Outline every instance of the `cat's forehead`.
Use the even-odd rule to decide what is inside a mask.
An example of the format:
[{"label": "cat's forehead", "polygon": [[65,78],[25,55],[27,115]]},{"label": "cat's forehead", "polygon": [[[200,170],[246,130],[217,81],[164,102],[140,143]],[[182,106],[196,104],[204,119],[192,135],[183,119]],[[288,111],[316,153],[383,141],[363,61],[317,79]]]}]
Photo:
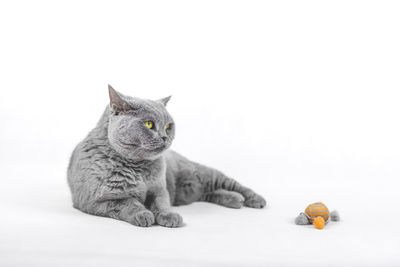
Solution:
[{"label": "cat's forehead", "polygon": [[145,116],[146,115],[150,115],[158,119],[163,120],[170,120],[172,119],[170,115],[163,104],[157,101],[132,97],[130,97],[127,100],[132,106],[140,108],[138,110],[138,114]]}]

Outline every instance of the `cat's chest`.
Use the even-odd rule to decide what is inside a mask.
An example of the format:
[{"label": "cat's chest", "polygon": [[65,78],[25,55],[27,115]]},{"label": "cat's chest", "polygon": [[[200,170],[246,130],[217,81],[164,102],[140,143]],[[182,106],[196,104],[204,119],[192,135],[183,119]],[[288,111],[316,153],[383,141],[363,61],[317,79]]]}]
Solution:
[{"label": "cat's chest", "polygon": [[130,192],[136,194],[144,194],[150,189],[155,186],[165,186],[165,177],[166,165],[164,160],[160,159],[155,161],[149,162],[139,162],[119,161],[114,163],[112,168],[108,176],[107,183],[108,184],[124,193]]}]

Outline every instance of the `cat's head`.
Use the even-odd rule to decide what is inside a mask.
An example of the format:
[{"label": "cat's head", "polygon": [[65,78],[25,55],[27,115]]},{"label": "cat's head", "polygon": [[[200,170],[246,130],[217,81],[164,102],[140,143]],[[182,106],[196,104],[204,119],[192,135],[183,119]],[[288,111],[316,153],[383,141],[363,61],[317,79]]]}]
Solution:
[{"label": "cat's head", "polygon": [[110,111],[108,126],[108,137],[110,145],[119,153],[126,158],[135,159],[154,159],[161,155],[164,151],[170,147],[175,135],[175,127],[173,119],[167,111],[165,107],[170,98],[170,96],[156,101],[125,96],[109,86],[110,107]]}]

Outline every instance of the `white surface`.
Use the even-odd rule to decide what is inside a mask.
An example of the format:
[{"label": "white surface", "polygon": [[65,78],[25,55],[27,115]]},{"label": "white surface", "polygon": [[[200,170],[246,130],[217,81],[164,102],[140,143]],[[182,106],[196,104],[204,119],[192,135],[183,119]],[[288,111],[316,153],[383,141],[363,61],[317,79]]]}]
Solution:
[{"label": "white surface", "polygon": [[[71,208],[63,172],[58,168],[42,169],[34,166],[5,173],[10,181],[8,188],[1,187],[1,207],[3,215],[1,221],[0,266],[131,266],[143,264],[155,266],[315,266],[323,264],[327,266],[395,266],[399,265],[398,195],[397,190],[383,181],[324,183],[279,182],[277,177],[270,177],[268,183],[254,182],[253,186],[271,201],[267,209],[257,210],[247,208],[238,210],[229,209],[206,203],[197,203],[193,205],[175,208],[184,218],[186,225],[179,229],[170,229],[157,226],[149,228],[138,228],[125,223],[110,219],[86,215]],[[324,200],[329,208],[338,208],[344,221],[329,223],[323,231],[315,230],[312,226],[295,226],[292,219],[310,202],[310,201]],[[9,190],[18,185],[19,190]]]},{"label": "white surface", "polygon": [[[399,100],[400,74],[399,4],[395,2],[345,1],[328,4],[319,1],[305,2],[211,1],[125,2],[111,1],[25,2],[0,3],[0,80],[0,169],[0,266],[161,266],[400,266],[399,202],[400,152]],[[269,206],[262,210],[247,209],[233,210],[205,203],[175,208],[184,217],[185,227],[178,229],[155,227],[144,229],[114,220],[86,215],[72,209],[65,175],[69,155],[74,147],[96,123],[107,102],[107,82],[125,94],[157,99],[172,94],[169,110],[176,120],[177,134],[173,148],[189,158],[218,168],[266,197]],[[310,203],[323,200],[331,210],[338,209],[344,221],[329,224],[323,231],[294,225],[293,218]]]}]

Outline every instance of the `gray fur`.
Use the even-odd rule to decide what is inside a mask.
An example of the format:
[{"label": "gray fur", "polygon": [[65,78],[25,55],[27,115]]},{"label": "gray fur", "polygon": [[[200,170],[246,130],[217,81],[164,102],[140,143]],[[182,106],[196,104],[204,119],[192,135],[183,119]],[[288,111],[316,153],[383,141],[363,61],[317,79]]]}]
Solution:
[{"label": "gray fur", "polygon": [[[178,214],[171,211],[171,205],[183,205],[198,201],[206,201],[232,208],[239,208],[243,205],[255,208],[262,208],[267,204],[262,197],[216,170],[191,161],[173,151],[168,149],[174,139],[175,131],[174,121],[165,108],[170,97],[155,101],[129,97],[119,93],[109,86],[110,106],[106,108],[101,118],[95,127],[82,142],[78,144],[72,154],[68,169],[68,181],[72,195],[73,206],[86,213],[113,218],[125,221],[134,225],[146,227],[156,223],[162,226],[171,227],[180,227],[183,223],[182,217]],[[152,121],[155,127],[151,130],[145,126],[145,121]],[[164,127],[169,124],[168,130]]]}]

